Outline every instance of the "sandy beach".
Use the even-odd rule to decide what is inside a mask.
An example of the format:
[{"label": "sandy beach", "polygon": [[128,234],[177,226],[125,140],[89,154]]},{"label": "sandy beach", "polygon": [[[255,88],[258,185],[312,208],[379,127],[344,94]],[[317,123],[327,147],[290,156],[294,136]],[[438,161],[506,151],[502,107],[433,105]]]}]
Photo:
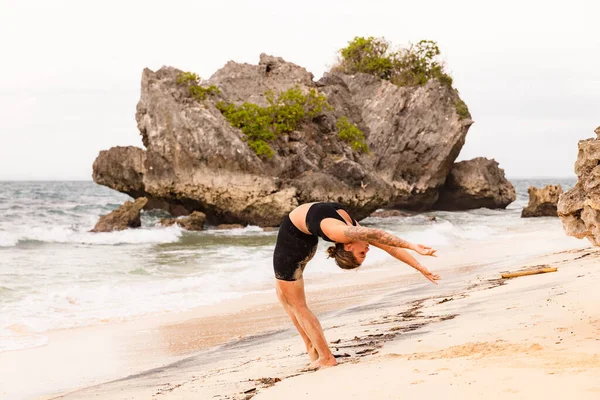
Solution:
[{"label": "sandy beach", "polygon": [[[440,296],[413,303],[421,317],[414,319],[420,325],[432,320],[436,322],[424,327],[409,325],[415,311],[396,314],[394,309],[367,324],[385,332],[382,338],[364,346],[364,342],[370,339],[370,335],[360,335],[358,340],[343,336],[343,344],[360,344],[373,355],[356,363],[352,361],[340,367],[287,379],[268,390],[262,391],[255,399],[355,398],[360,399],[438,398],[453,399],[518,399],[533,398],[556,399],[568,397],[578,399],[598,399],[600,395],[600,316],[597,306],[600,296],[597,290],[598,275],[600,271],[600,251],[584,248],[550,255],[536,259],[535,264],[558,266],[558,273],[517,278],[508,282],[491,279],[483,280],[464,291],[453,292],[449,297]],[[397,330],[408,330],[414,328],[414,333],[392,338],[389,342],[384,338]]]},{"label": "sandy beach", "polygon": [[[306,371],[308,360],[299,337],[273,295],[251,295],[212,307],[122,323],[53,332],[49,346],[0,354],[3,382],[0,398],[121,399],[260,399],[357,398],[395,399],[407,396],[457,398],[558,398],[597,399],[600,394],[600,326],[598,281],[600,277],[600,250],[565,235],[558,229],[543,233],[521,232],[511,239],[482,241],[476,248],[457,249],[427,263],[444,278],[436,287],[400,263],[335,276],[330,280],[307,281],[308,303],[318,316],[340,366],[318,371]],[[501,280],[500,272],[536,268],[540,266],[558,267],[557,272]],[[51,393],[46,389],[64,387]]]}]

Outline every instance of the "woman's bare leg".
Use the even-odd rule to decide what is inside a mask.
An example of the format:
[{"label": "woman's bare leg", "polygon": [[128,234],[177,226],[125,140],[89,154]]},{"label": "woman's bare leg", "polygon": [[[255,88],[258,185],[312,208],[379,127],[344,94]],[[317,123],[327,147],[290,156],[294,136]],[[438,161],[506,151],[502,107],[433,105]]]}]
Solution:
[{"label": "woman's bare leg", "polygon": [[318,354],[318,358],[311,363],[310,367],[323,367],[336,365],[337,362],[331,352],[324,336],[321,325],[315,315],[311,312],[306,303],[303,278],[295,281],[290,281],[276,280],[277,291],[281,301],[286,304],[296,320],[293,324],[300,327],[299,332],[302,336],[302,331],[304,332],[309,342],[314,348]]},{"label": "woman's bare leg", "polygon": [[277,294],[280,301],[286,312],[290,317],[294,325],[298,331],[301,337],[304,342],[309,356],[312,362],[318,359],[318,354],[316,350],[312,344],[310,340],[298,322],[294,314],[287,303],[278,285],[277,286]]}]

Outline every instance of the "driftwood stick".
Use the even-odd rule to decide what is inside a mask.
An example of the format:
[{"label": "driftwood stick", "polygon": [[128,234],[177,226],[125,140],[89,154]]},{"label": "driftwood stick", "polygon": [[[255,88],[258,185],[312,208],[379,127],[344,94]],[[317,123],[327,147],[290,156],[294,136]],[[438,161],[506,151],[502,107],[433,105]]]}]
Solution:
[{"label": "driftwood stick", "polygon": [[544,268],[535,270],[523,271],[504,273],[501,274],[502,278],[511,278],[530,275],[545,273],[552,272],[556,272],[557,268],[555,267],[553,268]]}]

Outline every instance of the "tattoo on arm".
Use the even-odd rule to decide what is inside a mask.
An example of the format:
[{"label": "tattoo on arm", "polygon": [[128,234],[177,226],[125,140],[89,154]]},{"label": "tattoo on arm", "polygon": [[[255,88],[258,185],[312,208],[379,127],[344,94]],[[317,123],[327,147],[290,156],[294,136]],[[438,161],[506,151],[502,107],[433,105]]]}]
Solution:
[{"label": "tattoo on arm", "polygon": [[409,248],[409,242],[388,233],[379,229],[369,228],[358,226],[350,226],[344,229],[344,233],[346,237],[352,240],[358,240],[365,241],[372,244],[374,243],[396,247]]}]

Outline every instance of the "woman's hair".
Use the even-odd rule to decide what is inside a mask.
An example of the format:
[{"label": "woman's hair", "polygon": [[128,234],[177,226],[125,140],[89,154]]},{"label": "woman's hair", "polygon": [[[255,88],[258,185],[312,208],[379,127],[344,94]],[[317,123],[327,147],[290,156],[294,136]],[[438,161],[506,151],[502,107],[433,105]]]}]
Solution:
[{"label": "woman's hair", "polygon": [[348,270],[358,268],[360,265],[351,251],[345,251],[343,243],[336,243],[335,246],[331,246],[327,248],[328,258],[334,258],[336,263],[340,268]]}]

